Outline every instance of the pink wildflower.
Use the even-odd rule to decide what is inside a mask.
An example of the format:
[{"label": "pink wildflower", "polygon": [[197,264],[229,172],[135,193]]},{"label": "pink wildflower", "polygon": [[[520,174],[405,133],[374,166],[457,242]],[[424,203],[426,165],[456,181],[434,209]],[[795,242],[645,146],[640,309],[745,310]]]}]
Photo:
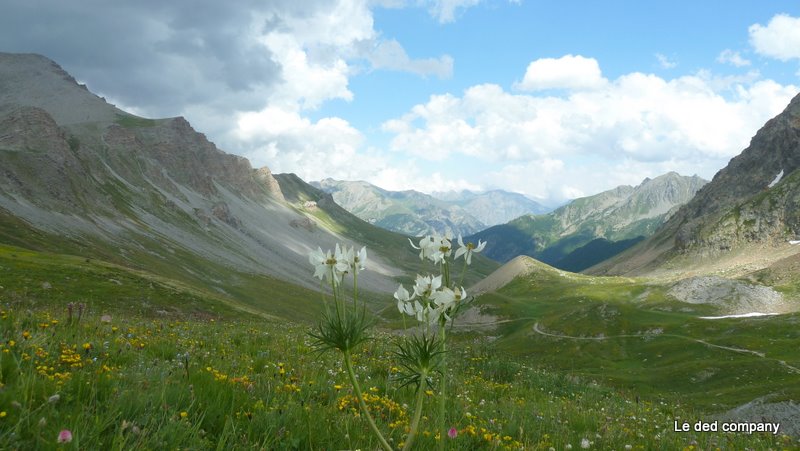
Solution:
[{"label": "pink wildflower", "polygon": [[452,439],[457,437],[458,433],[458,431],[455,427],[451,427],[448,431],[448,437]]},{"label": "pink wildflower", "polygon": [[57,442],[60,443],[67,443],[71,442],[73,438],[72,434],[70,430],[64,429],[59,432]]}]

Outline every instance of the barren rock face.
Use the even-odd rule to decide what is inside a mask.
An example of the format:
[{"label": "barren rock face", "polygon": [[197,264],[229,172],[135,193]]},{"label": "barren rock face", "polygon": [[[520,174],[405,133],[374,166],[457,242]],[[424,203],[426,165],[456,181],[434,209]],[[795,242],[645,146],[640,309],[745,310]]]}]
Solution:
[{"label": "barren rock face", "polygon": [[5,149],[34,152],[48,152],[62,156],[68,152],[69,148],[66,135],[59,127],[54,120],[45,110],[35,107],[17,107],[0,119],[0,146]]},{"label": "barren rock face", "polygon": [[265,186],[270,194],[278,200],[285,201],[284,197],[279,184],[272,174],[268,167],[264,167],[260,168],[256,171],[256,176],[259,181]]},{"label": "barren rock face", "polygon": [[12,159],[6,164],[0,165],[0,192],[5,191],[13,195],[19,195],[29,199],[34,203],[62,210],[68,210],[76,206],[78,193],[74,190],[65,189],[71,185],[71,180],[81,168],[72,148],[79,145],[76,140],[71,142],[67,135],[46,111],[35,107],[19,107],[0,117],[0,148]]},{"label": "barren rock face", "polygon": [[800,95],[797,95],[782,113],[769,121],[757,133],[747,148],[723,169],[717,173],[711,182],[701,189],[693,199],[672,218],[669,225],[678,225],[674,243],[679,250],[698,246],[722,248],[734,246],[740,241],[763,241],[799,231],[797,219],[797,193],[794,188],[787,190],[779,184],[769,189],[769,186],[782,171],[784,180],[790,182],[794,172],[800,165]]}]

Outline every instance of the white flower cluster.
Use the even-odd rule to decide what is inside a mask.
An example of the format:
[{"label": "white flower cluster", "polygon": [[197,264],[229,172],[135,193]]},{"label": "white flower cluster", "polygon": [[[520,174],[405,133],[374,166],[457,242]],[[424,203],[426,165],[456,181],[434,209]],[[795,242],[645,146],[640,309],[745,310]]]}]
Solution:
[{"label": "white flower cluster", "polygon": [[366,262],[367,258],[366,247],[362,247],[360,251],[356,252],[354,247],[342,247],[337,243],[333,252],[329,250],[325,253],[319,248],[309,254],[309,263],[315,267],[314,276],[321,280],[326,276],[330,282],[336,285],[340,283],[344,275],[351,272],[355,272],[366,269]]},{"label": "white flower cluster", "polygon": [[[422,237],[417,246],[409,238],[409,241],[414,249],[420,250],[420,259],[424,260],[426,258],[430,259],[434,264],[440,264],[451,255],[452,249],[451,239],[449,235],[440,235],[436,233]],[[455,253],[455,259],[464,256],[466,260],[467,265],[471,264],[471,258],[473,253],[478,253],[482,251],[487,243],[479,240],[477,247],[474,243],[469,242],[465,245],[460,234],[457,241],[459,246]]]},{"label": "white flower cluster", "polygon": [[[404,314],[415,317],[420,322],[434,324],[441,320],[449,321],[462,300],[466,298],[466,291],[463,286],[451,288],[443,285],[442,276],[425,276],[417,275],[412,294],[401,284],[394,294],[399,311]],[[411,246],[415,249],[420,250],[420,259],[429,259],[435,264],[445,264],[452,253],[451,237],[444,235],[434,234],[422,237],[417,246],[411,241]],[[464,244],[461,235],[458,239],[459,249],[455,251],[455,259],[463,256],[467,265],[471,264],[472,253],[481,252],[487,243],[481,242],[476,246],[472,243]]]}]

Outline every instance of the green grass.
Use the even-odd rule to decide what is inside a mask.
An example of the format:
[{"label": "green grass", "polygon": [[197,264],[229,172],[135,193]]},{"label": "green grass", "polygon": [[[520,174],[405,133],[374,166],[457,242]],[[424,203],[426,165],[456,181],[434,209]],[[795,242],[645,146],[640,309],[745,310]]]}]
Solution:
[{"label": "green grass", "polygon": [[125,114],[127,115],[118,114],[115,122],[120,125],[124,127],[130,128],[143,127],[152,127],[157,124],[157,120],[142,118],[137,116],[131,115]]},{"label": "green grass", "polygon": [[[800,314],[762,318],[715,320],[704,320],[697,317],[718,313],[712,306],[683,304],[666,297],[666,287],[640,279],[592,277],[540,269],[531,275],[518,279],[496,293],[484,295],[477,302],[489,306],[488,312],[510,320],[499,326],[497,348],[513,355],[530,359],[556,371],[564,371],[646,396],[659,395],[671,400],[689,403],[707,413],[721,412],[761,396],[772,395],[777,399],[800,399],[799,374],[782,365],[780,360],[800,369],[800,356],[795,349],[800,335]],[[544,336],[533,329],[537,324],[540,331],[564,337]],[[721,347],[736,348],[742,351],[729,350]]]},{"label": "green grass", "polygon": [[[377,446],[358,410],[336,353],[313,353],[308,333],[322,310],[318,294],[275,279],[237,273],[238,281],[226,294],[206,287],[199,279],[216,277],[210,263],[176,250],[175,260],[144,259],[150,243],[142,237],[143,254],[127,256],[150,266],[30,250],[4,244],[0,251],[0,413],[0,449],[56,449],[58,431],[69,428],[76,439],[66,447],[78,449],[373,449]],[[559,272],[543,266],[531,275],[477,301],[512,321],[502,324],[492,340],[474,332],[452,335],[447,423],[459,431],[456,439],[447,439],[447,449],[563,449],[569,443],[577,450],[585,437],[595,449],[680,449],[694,444],[703,448],[760,449],[798,447],[794,439],[761,435],[676,433],[671,430],[674,419],[698,419],[769,392],[797,400],[796,377],[776,370],[777,358],[796,366],[797,317],[776,323],[691,320],[692,315],[714,313],[706,307],[687,313],[665,296],[663,287],[628,278],[599,278]],[[398,448],[403,439],[414,394],[393,378],[398,364],[393,352],[395,333],[389,330],[376,330],[355,358],[379,426]],[[626,335],[663,327],[663,333],[649,338],[623,337],[600,341],[555,339],[530,333],[535,322],[549,331],[575,336]],[[431,396],[416,449],[435,449],[435,400]],[[721,345],[767,351],[769,359],[725,352],[688,340],[694,336]],[[388,293],[370,300],[387,303],[383,327],[397,326],[396,309]],[[30,233],[22,238],[49,247],[48,236]],[[85,303],[85,314],[78,320],[76,306],[70,319],[67,303]],[[173,261],[192,269],[194,281]],[[407,264],[418,263],[418,257],[413,252]],[[114,252],[98,247],[95,253]]]},{"label": "green grass", "polygon": [[[1,339],[0,358],[0,449],[17,449],[374,449],[376,445],[357,411],[343,371],[334,353],[318,354],[311,350],[307,326],[237,315],[209,318],[176,311],[166,316],[136,309],[126,312],[119,305],[108,323],[100,319],[107,309],[96,305],[80,320],[69,321],[63,304],[57,300],[29,302],[4,298],[0,311]],[[672,433],[673,420],[701,418],[689,408],[653,397],[636,400],[628,393],[593,383],[587,379],[540,370],[523,360],[499,355],[486,341],[455,340],[447,424],[459,430],[456,439],[447,438],[447,449],[564,449],[568,443],[577,449],[582,439],[591,440],[593,449],[620,449],[628,444],[638,449],[680,449],[693,444],[704,448],[761,449],[797,445],[788,438],[759,435]],[[378,331],[355,358],[368,395],[367,401],[379,425],[396,447],[402,443],[413,392],[394,381],[393,335]],[[415,449],[434,449],[436,441],[432,417],[424,425]],[[75,440],[69,444],[57,446],[56,439],[61,429],[70,429]]]}]

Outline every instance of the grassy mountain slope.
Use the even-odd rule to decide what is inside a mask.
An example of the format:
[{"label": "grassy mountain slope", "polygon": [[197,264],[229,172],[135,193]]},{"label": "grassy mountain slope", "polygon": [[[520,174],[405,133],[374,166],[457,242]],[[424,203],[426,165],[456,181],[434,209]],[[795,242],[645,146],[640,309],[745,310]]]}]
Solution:
[{"label": "grassy mountain slope", "polygon": [[589,248],[583,247],[600,238],[611,242],[602,246],[602,253],[605,258],[630,246],[632,240],[652,234],[675,210],[677,206],[687,201],[706,182],[698,177],[683,177],[675,173],[668,173],[652,180],[647,179],[637,187],[623,186],[592,196],[577,199],[545,215],[526,215],[504,224],[490,228],[471,236],[472,240],[482,239],[490,242],[485,251],[488,256],[504,263],[517,255],[533,256],[549,264],[566,269],[582,270],[598,262],[597,258],[600,242],[595,242]]},{"label": "grassy mountain slope", "polygon": [[[498,317],[496,347],[502,352],[526,357],[552,368],[611,384],[642,395],[661,393],[701,407],[709,413],[719,413],[763,396],[771,396],[774,402],[800,399],[800,384],[796,383],[800,370],[800,358],[794,349],[800,334],[800,302],[795,298],[789,302],[795,312],[776,316],[711,320],[699,317],[725,314],[729,307],[726,300],[720,304],[680,302],[670,294],[672,284],[643,279],[616,277],[594,277],[565,272],[521,256],[510,264],[515,268],[513,275],[491,275],[483,285],[495,278],[503,283],[489,288],[478,300],[484,313]],[[799,283],[793,280],[776,288],[780,291],[795,294]]]}]

